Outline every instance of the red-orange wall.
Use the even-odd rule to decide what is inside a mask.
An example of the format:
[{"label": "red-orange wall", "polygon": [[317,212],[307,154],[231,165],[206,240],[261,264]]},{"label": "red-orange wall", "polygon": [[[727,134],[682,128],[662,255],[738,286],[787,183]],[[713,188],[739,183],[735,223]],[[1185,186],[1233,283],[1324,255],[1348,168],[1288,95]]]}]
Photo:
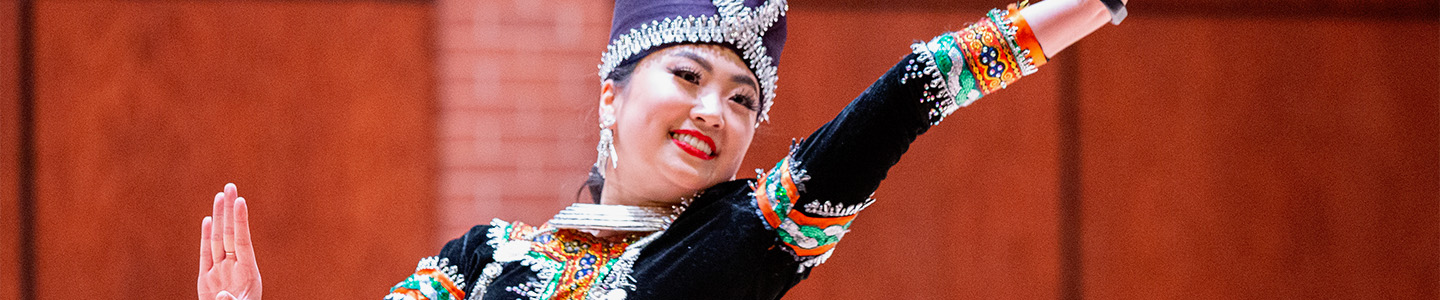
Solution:
[{"label": "red-orange wall", "polygon": [[[272,299],[333,298],[377,298],[414,269],[414,258],[431,252],[434,229],[435,150],[430,4],[422,2],[200,1],[36,1],[33,10],[34,109],[35,160],[34,202],[35,273],[18,275],[31,278],[35,299],[115,298],[142,299],[194,299],[200,219],[208,214],[212,197],[226,182],[235,182],[251,205],[252,229],[265,284],[264,295]],[[18,293],[7,276],[5,298]],[[9,90],[14,80],[0,85]]]},{"label": "red-orange wall", "polygon": [[1089,298],[1261,298],[1436,299],[1440,282],[1440,117],[1440,23],[1437,19],[1261,18],[1139,17],[1114,30],[1101,31],[1083,42],[1074,60],[1080,63],[1079,81],[1085,294]]},{"label": "red-orange wall", "polygon": [[[267,297],[377,298],[446,240],[493,217],[539,223],[570,202],[595,154],[595,65],[607,40],[610,5],[605,0],[381,2],[241,1],[35,1],[35,48],[21,52],[15,0],[0,2],[0,166],[0,299],[19,299],[13,291],[31,288],[39,300],[82,297],[183,299],[192,296],[197,222],[208,212],[209,198],[226,182],[237,182],[251,205]],[[1131,18],[1119,27],[1108,26],[1055,58],[1041,72],[959,111],[920,139],[875,196],[880,201],[865,212],[831,260],[790,293],[792,299],[1068,298],[1123,299],[1334,298],[1435,299],[1440,288],[1440,139],[1440,11],[1432,1],[1346,1],[1276,2],[1180,0],[1131,3]],[[773,121],[761,127],[743,170],[769,167],[790,142],[822,124],[908,50],[908,43],[956,29],[1003,3],[903,0],[883,5],[862,1],[792,3],[789,34]],[[36,146],[36,274],[17,274],[18,225],[18,106],[34,103]],[[37,62],[34,100],[19,98],[17,61],[24,52]],[[37,284],[20,288],[22,275]]]},{"label": "red-orange wall", "polygon": [[10,292],[0,294],[0,300],[12,300],[19,299],[20,269],[20,207],[17,198],[19,194],[19,170],[20,118],[19,57],[19,43],[20,25],[19,2],[10,0],[2,0],[0,4],[0,290]]}]

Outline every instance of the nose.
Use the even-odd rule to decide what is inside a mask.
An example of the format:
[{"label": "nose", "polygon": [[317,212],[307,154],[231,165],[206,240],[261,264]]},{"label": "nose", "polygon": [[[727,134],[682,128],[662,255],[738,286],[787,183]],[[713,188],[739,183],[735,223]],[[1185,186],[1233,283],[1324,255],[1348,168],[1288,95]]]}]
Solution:
[{"label": "nose", "polygon": [[716,129],[722,128],[725,124],[722,99],[718,95],[712,94],[699,97],[697,105],[693,106],[690,112],[690,118],[698,127],[708,127]]}]

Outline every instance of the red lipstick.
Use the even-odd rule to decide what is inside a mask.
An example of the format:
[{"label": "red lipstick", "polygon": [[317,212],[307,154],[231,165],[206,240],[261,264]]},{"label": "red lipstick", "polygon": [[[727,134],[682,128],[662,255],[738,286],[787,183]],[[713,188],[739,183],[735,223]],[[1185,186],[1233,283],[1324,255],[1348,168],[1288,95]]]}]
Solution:
[{"label": "red lipstick", "polygon": [[[671,141],[687,153],[702,159],[707,160],[713,159],[717,156],[713,154],[715,148],[715,144],[711,138],[698,131],[685,129],[672,131]],[[708,152],[693,146],[688,142],[681,140],[682,136],[686,136],[693,137],[693,141],[697,141],[712,150]]]}]

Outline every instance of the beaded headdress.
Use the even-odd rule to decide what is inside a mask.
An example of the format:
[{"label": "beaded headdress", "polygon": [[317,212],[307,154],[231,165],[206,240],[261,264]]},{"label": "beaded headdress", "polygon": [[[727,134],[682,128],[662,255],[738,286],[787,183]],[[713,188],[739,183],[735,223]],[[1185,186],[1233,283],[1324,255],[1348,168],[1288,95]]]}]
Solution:
[{"label": "beaded headdress", "polygon": [[598,76],[603,80],[618,66],[641,58],[665,46],[683,43],[703,43],[724,45],[736,51],[759,81],[762,104],[758,120],[766,121],[773,101],[777,78],[776,69],[786,35],[785,14],[789,6],[785,0],[667,0],[663,1],[643,0],[616,0],[609,45],[602,55]]}]

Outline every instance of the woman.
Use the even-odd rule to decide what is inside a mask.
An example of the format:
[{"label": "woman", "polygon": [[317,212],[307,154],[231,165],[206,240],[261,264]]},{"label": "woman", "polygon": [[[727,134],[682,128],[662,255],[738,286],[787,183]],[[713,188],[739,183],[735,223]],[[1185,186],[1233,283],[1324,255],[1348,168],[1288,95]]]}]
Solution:
[{"label": "woman", "polygon": [[[392,288],[386,299],[776,299],[829,257],[857,214],[873,202],[869,197],[914,139],[953,111],[1032,72],[1056,52],[1109,21],[1116,23],[1125,15],[1120,1],[1058,0],[994,11],[964,30],[912,45],[912,51],[831,121],[791,148],[791,154],[757,179],[734,180],[756,129],[766,118],[774,96],[776,68],[785,36],[785,2],[747,3],[737,0],[648,2],[624,0],[616,2],[610,45],[602,56],[599,105],[601,143],[589,186],[596,204],[574,204],[540,227],[495,220],[447,243],[438,256],[422,259],[415,273]],[[198,291],[200,299],[260,298],[262,290],[249,235],[245,201],[238,197],[233,184],[215,196],[213,216],[203,220]]]}]

